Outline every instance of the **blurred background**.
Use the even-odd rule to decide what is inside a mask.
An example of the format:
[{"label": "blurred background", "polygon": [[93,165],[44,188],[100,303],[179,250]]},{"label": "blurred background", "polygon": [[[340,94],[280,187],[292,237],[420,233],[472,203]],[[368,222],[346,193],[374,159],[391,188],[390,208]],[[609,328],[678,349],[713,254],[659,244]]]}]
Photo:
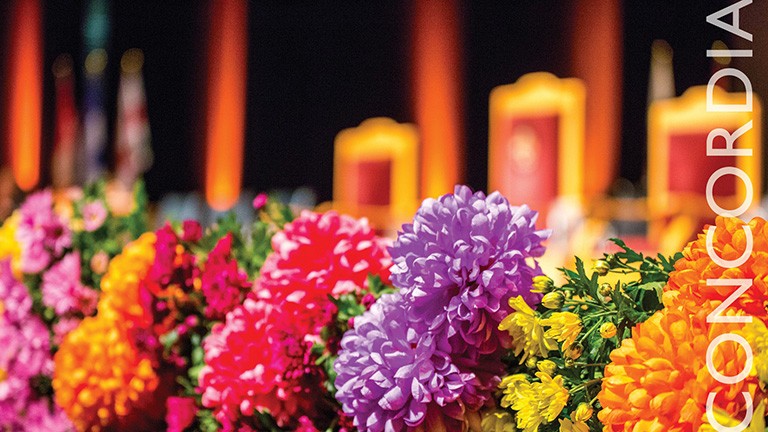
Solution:
[{"label": "blurred background", "polygon": [[[768,26],[768,2],[755,2],[741,13],[741,26],[755,34],[752,44],[706,23],[706,16],[733,3],[725,0],[699,1],[542,0],[528,1],[413,0],[409,1],[323,1],[83,0],[71,1],[13,0],[0,3],[0,84],[0,132],[6,176],[17,152],[27,152],[13,139],[14,105],[19,88],[39,82],[40,118],[26,121],[39,131],[39,140],[24,145],[39,146],[38,177],[27,180],[22,189],[52,185],[64,103],[74,108],[78,132],[75,147],[94,139],[98,161],[107,172],[119,171],[121,123],[148,124],[153,163],[139,163],[135,175],[150,165],[144,176],[151,200],[158,202],[172,193],[208,192],[208,203],[219,210],[231,207],[241,188],[253,192],[302,188],[317,203],[334,200],[334,140],[339,132],[376,116],[414,125],[420,133],[420,168],[418,198],[451,191],[444,185],[458,181],[484,191],[489,185],[489,93],[497,86],[513,83],[527,73],[545,71],[562,78],[580,78],[586,86],[585,169],[602,173],[585,184],[586,197],[617,196],[642,197],[646,195],[648,110],[651,100],[681,96],[689,87],[706,84],[714,71],[727,65],[746,72],[758,97],[768,98]],[[145,99],[127,108],[134,113],[119,121],[120,78],[138,70]],[[719,62],[705,54],[711,48],[753,48],[755,56]],[[217,196],[210,178],[218,173],[236,173],[220,181],[233,183]],[[432,187],[430,170],[451,172],[445,181]],[[62,102],[61,83],[72,82],[72,102]],[[24,55],[33,59],[30,73],[17,74]],[[71,63],[71,80],[57,80],[53,69],[66,70]],[[74,177],[81,178],[88,163],[79,155]],[[737,80],[728,90],[743,91]],[[87,132],[92,119],[97,129]]]}]

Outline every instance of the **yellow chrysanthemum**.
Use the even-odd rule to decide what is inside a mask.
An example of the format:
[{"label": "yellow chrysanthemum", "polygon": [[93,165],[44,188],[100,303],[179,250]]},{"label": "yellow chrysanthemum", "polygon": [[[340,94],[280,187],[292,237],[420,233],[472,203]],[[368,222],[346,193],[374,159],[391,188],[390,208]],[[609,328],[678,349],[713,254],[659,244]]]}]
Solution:
[{"label": "yellow chrysanthemum", "polygon": [[757,375],[765,387],[768,388],[768,328],[762,321],[754,320],[749,324],[740,332],[748,342],[753,351],[754,357],[753,366],[756,370]]},{"label": "yellow chrysanthemum", "polygon": [[143,316],[143,310],[139,302],[139,282],[146,274],[154,260],[154,234],[148,233],[126,246],[123,253],[113,259],[102,281],[102,295],[99,301],[97,316],[84,319],[78,327],[67,335],[54,357],[55,366],[53,384],[57,404],[61,406],[78,430],[99,430],[103,427],[119,424],[133,413],[141,411],[147,422],[152,420],[153,391],[158,388],[159,380],[148,354],[143,352],[135,344],[133,330],[136,321]]},{"label": "yellow chrysanthemum", "polygon": [[152,231],[142,235],[136,240],[126,245],[121,254],[112,259],[109,264],[107,272],[102,279],[101,284],[102,293],[97,307],[99,316],[112,317],[118,317],[124,319],[136,320],[143,316],[144,311],[139,301],[139,282],[143,279],[154,260],[155,254],[154,244],[156,240],[156,236]]},{"label": "yellow chrysanthemum", "polygon": [[19,215],[18,211],[14,211],[5,221],[0,228],[0,259],[11,259],[11,266],[15,276],[19,278],[21,274],[20,263],[21,248],[15,236],[17,227],[19,222]]},{"label": "yellow chrysanthemum", "polygon": [[[747,428],[742,430],[744,432],[766,432],[766,405],[768,401],[765,399],[754,408],[752,420]],[[720,424],[727,427],[736,427],[740,424],[742,420],[734,418],[721,409],[715,409],[714,412],[715,417]],[[699,430],[698,432],[718,432],[714,427],[708,424],[704,424]],[[707,421],[706,414],[702,419],[703,423]]]},{"label": "yellow chrysanthemum", "polygon": [[548,352],[557,349],[557,344],[553,338],[545,336],[541,318],[536,313],[531,307],[527,305],[520,295],[509,300],[509,304],[515,311],[501,321],[498,328],[503,331],[508,331],[512,338],[515,355],[524,354],[521,360],[523,362],[530,357],[548,357]]},{"label": "yellow chrysanthemum", "polygon": [[562,343],[562,350],[564,351],[573,345],[582,329],[582,325],[581,320],[578,315],[570,312],[555,312],[548,318],[542,320],[541,324],[546,327],[551,327],[544,333],[547,338],[554,339]]},{"label": "yellow chrysanthemum", "polygon": [[569,419],[559,419],[560,427],[559,432],[590,432],[589,427],[585,422],[581,421],[572,421]]},{"label": "yellow chrysanthemum", "polygon": [[541,381],[532,383],[528,381],[525,375],[519,374],[505,377],[499,386],[503,391],[501,406],[505,408],[510,408],[517,411],[516,416],[517,428],[524,432],[536,432],[541,424],[553,422],[559,416],[569,399],[569,391],[563,387],[563,376],[554,377],[542,372],[537,372],[536,375]]},{"label": "yellow chrysanthemum", "polygon": [[481,426],[482,432],[516,432],[515,421],[514,417],[510,412],[499,410],[488,412],[483,415]]}]

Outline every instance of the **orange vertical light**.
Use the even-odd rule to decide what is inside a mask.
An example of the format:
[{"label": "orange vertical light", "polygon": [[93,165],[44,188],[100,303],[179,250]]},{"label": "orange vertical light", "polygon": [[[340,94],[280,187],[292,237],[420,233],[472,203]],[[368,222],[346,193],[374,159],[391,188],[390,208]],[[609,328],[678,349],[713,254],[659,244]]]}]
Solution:
[{"label": "orange vertical light", "polygon": [[41,13],[39,0],[16,0],[12,7],[8,85],[10,98],[8,132],[11,167],[16,184],[23,190],[28,191],[38,185],[40,174],[40,154],[42,103],[42,64]]},{"label": "orange vertical light", "polygon": [[246,84],[247,38],[247,4],[245,0],[212,1],[212,7],[208,53],[206,157],[205,161],[206,177],[206,198],[209,205],[216,210],[225,210],[232,207],[238,200],[242,181]]},{"label": "orange vertical light", "polygon": [[421,192],[423,197],[432,197],[451,192],[454,185],[463,181],[463,162],[460,84],[461,77],[459,13],[459,0],[416,0],[413,11],[412,46],[412,84],[416,122],[419,128],[422,146],[420,161],[421,179]]},{"label": "orange vertical light", "polygon": [[582,79],[587,86],[586,117],[585,163],[589,165],[585,172],[585,192],[588,197],[603,194],[607,191],[615,177],[620,145],[620,129],[622,98],[622,45],[621,2],[617,0],[576,0],[573,6],[573,37],[572,62],[574,76]]}]

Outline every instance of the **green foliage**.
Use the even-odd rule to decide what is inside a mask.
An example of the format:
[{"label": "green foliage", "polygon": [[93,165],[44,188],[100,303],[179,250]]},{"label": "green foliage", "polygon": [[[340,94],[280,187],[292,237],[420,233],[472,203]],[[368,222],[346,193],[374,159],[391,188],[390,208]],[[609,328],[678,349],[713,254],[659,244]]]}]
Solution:
[{"label": "green foliage", "polygon": [[[582,402],[591,405],[596,413],[600,408],[597,398],[605,366],[610,362],[610,353],[621,344],[622,340],[631,336],[631,329],[662,308],[662,292],[676,261],[683,256],[679,253],[672,256],[646,257],[630,248],[621,240],[611,239],[622,251],[612,254],[606,254],[596,262],[592,272],[588,273],[582,260],[576,256],[574,270],[561,268],[565,283],[560,286],[551,286],[551,292],[562,294],[565,300],[562,309],[552,310],[540,304],[535,313],[539,320],[546,319],[561,311],[575,314],[581,323],[581,328],[571,348],[558,344],[558,349],[545,356],[556,365],[555,375],[561,375],[570,394],[568,404],[560,414],[560,418],[567,418]],[[514,356],[509,355],[509,374],[520,373],[527,375],[531,381],[536,381],[535,374],[542,359],[534,359],[521,364]],[[539,432],[557,431],[559,423],[555,421],[541,425]],[[591,431],[603,430],[595,414],[587,423]],[[605,324],[609,329],[612,323],[617,332],[612,337],[609,333],[601,334],[601,329]]]}]

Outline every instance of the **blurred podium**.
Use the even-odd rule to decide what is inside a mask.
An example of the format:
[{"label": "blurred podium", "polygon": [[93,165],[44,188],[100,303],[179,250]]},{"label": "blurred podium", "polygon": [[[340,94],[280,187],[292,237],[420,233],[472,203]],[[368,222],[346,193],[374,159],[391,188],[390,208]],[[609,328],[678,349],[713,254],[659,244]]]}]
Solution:
[{"label": "blurred podium", "polygon": [[410,124],[400,124],[391,119],[380,117],[363,121],[358,127],[342,130],[335,138],[333,193],[333,202],[330,206],[344,213],[359,217],[367,217],[373,226],[382,231],[389,232],[397,230],[401,224],[410,220],[418,207],[418,155],[419,137],[415,126]]},{"label": "blurred podium", "polygon": [[525,203],[539,211],[542,225],[547,224],[547,215],[554,202],[564,198],[578,207],[583,203],[585,102],[586,94],[585,86],[581,80],[573,78],[560,79],[550,73],[538,72],[521,76],[516,83],[494,88],[490,94],[489,157],[488,192],[499,190],[514,205]]},{"label": "blurred podium", "polygon": [[[761,103],[753,94],[752,112],[714,112],[707,109],[707,86],[689,88],[681,97],[656,101],[649,108],[648,135],[648,203],[649,239],[662,254],[679,250],[701,230],[703,225],[714,221],[715,213],[708,204],[706,196],[707,185],[714,173],[725,167],[734,167],[744,172],[752,183],[752,204],[749,211],[759,208],[762,188]],[[723,175],[714,183],[713,192],[716,203],[724,209],[736,209],[745,200],[747,189],[743,181],[732,175]],[[716,149],[726,148],[725,134],[737,136],[734,149],[751,149],[751,156],[717,155],[707,155],[709,134],[717,129],[721,134],[712,141],[711,146]],[[715,104],[742,105],[747,99],[747,93],[728,93],[715,85],[711,98]]]}]

